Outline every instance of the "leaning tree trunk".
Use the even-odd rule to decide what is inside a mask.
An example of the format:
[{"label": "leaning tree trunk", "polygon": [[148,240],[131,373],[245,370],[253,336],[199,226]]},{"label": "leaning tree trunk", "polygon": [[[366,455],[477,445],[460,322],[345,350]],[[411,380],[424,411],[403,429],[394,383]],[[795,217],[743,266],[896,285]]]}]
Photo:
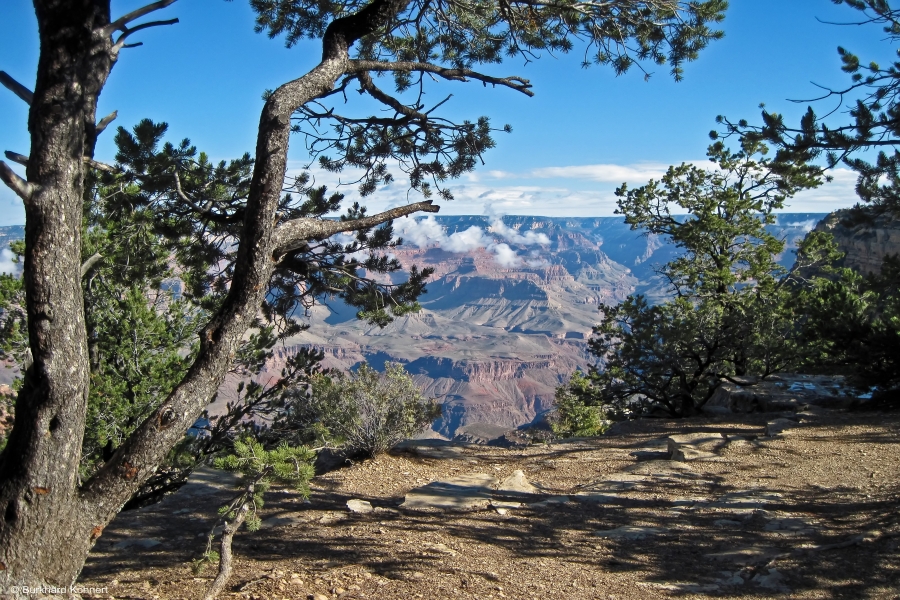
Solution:
[{"label": "leaning tree trunk", "polygon": [[[151,474],[212,398],[233,361],[242,338],[262,305],[277,256],[300,245],[300,240],[324,239],[336,233],[374,226],[419,211],[438,212],[428,200],[352,221],[336,221],[302,218],[276,225],[275,215],[285,176],[292,113],[305,103],[330,92],[339,77],[353,69],[347,50],[355,41],[376,30],[407,4],[408,0],[375,0],[357,13],[331,22],[323,38],[323,62],[304,76],[281,86],[268,98],[260,120],[255,163],[232,284],[222,306],[200,334],[198,357],[175,389],[90,480],[79,486],[77,481],[87,405],[89,362],[80,280],[81,225],[84,159],[92,154],[98,128],[95,124],[96,101],[126,37],[141,27],[127,28],[131,21],[176,1],[159,0],[110,23],[109,0],[35,0],[42,49],[29,120],[32,146],[24,182],[0,160],[0,178],[24,200],[26,211],[25,279],[30,347],[34,360],[17,399],[15,423],[0,464],[0,593],[25,597],[19,586],[69,586],[75,581],[94,542],[123,505]],[[111,35],[122,32],[114,44]]]}]

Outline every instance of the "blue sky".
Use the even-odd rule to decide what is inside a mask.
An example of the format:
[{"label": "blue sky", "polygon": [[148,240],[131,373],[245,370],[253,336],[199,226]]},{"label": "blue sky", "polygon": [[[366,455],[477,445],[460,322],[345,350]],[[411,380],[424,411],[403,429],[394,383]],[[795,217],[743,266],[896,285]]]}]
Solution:
[{"label": "blue sky", "polygon": [[[637,70],[620,77],[603,67],[580,68],[580,52],[557,58],[546,56],[525,66],[517,59],[486,69],[494,75],[521,75],[533,81],[534,99],[509,90],[485,88],[478,84],[444,84],[433,92],[435,101],[451,91],[454,95],[446,107],[455,116],[474,118],[487,114],[495,125],[512,124],[513,134],[497,134],[498,147],[486,153],[484,166],[450,185],[458,199],[442,203],[442,214],[531,214],[555,216],[597,216],[613,214],[615,187],[624,181],[636,186],[660,175],[668,164],[703,160],[716,114],[759,121],[759,105],[797,117],[806,109],[786,99],[808,99],[820,93],[812,82],[837,87],[847,83],[835,48],[840,44],[858,53],[863,60],[891,60],[892,49],[877,27],[837,26],[820,21],[852,22],[859,13],[826,0],[733,0],[723,27],[727,35],[685,68],[685,80],[674,84],[665,68],[657,68],[648,83]],[[144,46],[123,51],[100,101],[100,115],[119,110],[116,125],[130,127],[143,117],[169,122],[172,139],[187,137],[217,160],[235,157],[253,149],[262,91],[303,74],[316,63],[321,50],[314,41],[286,50],[282,42],[253,33],[253,16],[246,1],[181,0],[158,14],[159,18],[179,17],[178,25],[144,31],[136,37]],[[34,79],[38,55],[36,25],[30,1],[4,0],[0,9],[0,68],[30,87]],[[837,170],[834,183],[795,198],[788,209],[793,212],[827,212],[854,203],[852,172]],[[0,149],[28,153],[25,104],[0,87]],[[0,225],[19,224],[25,220],[20,201],[4,187],[0,191]],[[375,210],[407,200],[407,188],[399,181],[365,200]],[[100,139],[98,158],[111,160],[114,152],[111,130]],[[294,137],[291,168],[298,169],[306,162],[301,140]],[[113,1],[114,16],[136,8],[145,2]],[[315,173],[317,181],[334,186],[340,182],[333,174]],[[355,198],[354,186],[343,187],[349,201]],[[821,113],[834,106],[820,104]]]}]

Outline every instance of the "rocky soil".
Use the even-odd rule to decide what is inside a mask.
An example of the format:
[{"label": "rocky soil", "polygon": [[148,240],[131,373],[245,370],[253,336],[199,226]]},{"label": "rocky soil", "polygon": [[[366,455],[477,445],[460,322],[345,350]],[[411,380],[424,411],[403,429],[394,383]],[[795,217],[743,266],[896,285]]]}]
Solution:
[{"label": "rocky soil", "polygon": [[[261,531],[239,533],[235,539],[236,566],[226,597],[257,599],[412,598],[611,599],[658,598],[900,598],[900,414],[815,410],[794,415],[754,414],[679,421],[651,420],[620,424],[607,436],[513,449],[423,441],[395,453],[358,463],[316,478],[308,502],[286,488],[270,491]],[[203,551],[206,532],[229,491],[228,476],[203,470],[182,490],[157,505],[123,514],[105,530],[87,564],[80,583],[107,590],[99,596],[158,599],[199,598],[214,573],[192,574],[189,562]]]}]

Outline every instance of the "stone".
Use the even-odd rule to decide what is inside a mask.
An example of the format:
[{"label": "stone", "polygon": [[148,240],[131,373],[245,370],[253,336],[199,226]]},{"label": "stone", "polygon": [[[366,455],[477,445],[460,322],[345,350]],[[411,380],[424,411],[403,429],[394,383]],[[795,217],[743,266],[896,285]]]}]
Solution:
[{"label": "stone", "polygon": [[671,475],[680,475],[691,471],[691,466],[687,464],[665,460],[651,460],[636,463],[625,468],[625,472],[642,475],[650,475],[655,477]]},{"label": "stone", "polygon": [[478,510],[487,508],[491,500],[491,489],[499,483],[497,479],[489,475],[477,473],[462,475],[443,481],[437,481],[409,491],[401,508],[412,510],[427,510],[431,509],[448,510]]},{"label": "stone", "polygon": [[338,511],[326,511],[318,520],[319,524],[329,525],[343,520],[347,516],[343,513]]},{"label": "stone", "polygon": [[158,540],[150,538],[134,538],[132,539],[128,539],[115,543],[112,547],[118,550],[130,548],[134,547],[146,549],[153,548],[162,544],[162,542]]},{"label": "stone", "polygon": [[514,509],[523,508],[523,502],[508,501],[492,499],[490,503],[491,508],[499,509]]},{"label": "stone", "polygon": [[445,460],[465,458],[465,453],[463,447],[446,440],[436,439],[424,439],[422,440],[406,440],[394,447],[394,451],[405,451],[419,456],[425,458]]},{"label": "stone", "polygon": [[500,508],[495,508],[496,511],[498,515],[504,516],[508,514],[509,510],[506,508],[498,507]]},{"label": "stone", "polygon": [[783,575],[775,569],[769,569],[767,573],[758,573],[749,581],[758,585],[763,588],[779,592],[789,592],[790,590],[783,584]]},{"label": "stone", "polygon": [[579,492],[574,497],[575,502],[587,503],[610,504],[621,504],[629,499],[628,498],[618,493],[587,492]]},{"label": "stone", "polygon": [[716,449],[724,443],[725,439],[721,433],[693,433],[673,435],[667,438],[667,449],[670,455],[685,447],[690,447],[697,450],[705,450],[707,451]]},{"label": "stone", "polygon": [[429,546],[425,549],[429,552],[437,554],[451,555],[455,555],[458,553],[446,545],[442,543],[437,543]]},{"label": "stone", "polygon": [[636,540],[665,533],[666,530],[662,528],[633,526],[623,526],[614,529],[599,531],[594,534],[598,536],[613,539]]},{"label": "stone", "polygon": [[497,489],[500,492],[511,492],[519,494],[534,494],[539,493],[539,490],[527,480],[522,470],[516,470],[501,482]]},{"label": "stone", "polygon": [[814,527],[804,519],[797,517],[782,517],[770,520],[764,527],[764,531],[778,532],[784,534],[804,534],[814,532]]},{"label": "stone", "polygon": [[539,502],[529,504],[527,507],[537,509],[542,509],[555,507],[570,502],[570,496],[551,496]]},{"label": "stone", "polygon": [[269,529],[277,527],[285,527],[295,526],[307,522],[308,518],[304,513],[298,512],[293,512],[274,516],[262,521],[260,524],[260,529]]},{"label": "stone", "polygon": [[696,449],[691,447],[680,447],[671,453],[670,459],[673,461],[682,462],[691,462],[695,461],[702,462],[708,462],[724,460],[715,453]]},{"label": "stone", "polygon": [[707,557],[715,561],[736,563],[744,565],[757,562],[768,560],[776,556],[780,553],[778,549],[754,546],[735,548],[714,553],[707,554]]},{"label": "stone", "polygon": [[799,427],[799,423],[790,419],[780,418],[769,422],[766,426],[765,435],[769,437],[773,437],[777,435],[782,434],[788,430]]},{"label": "stone", "polygon": [[356,499],[352,499],[347,501],[346,505],[351,512],[364,514],[373,512],[373,508],[370,502],[362,500]]},{"label": "stone", "polygon": [[777,493],[762,491],[757,492],[751,491],[741,491],[737,492],[732,492],[724,495],[708,506],[711,508],[723,510],[737,514],[746,514],[764,509],[767,504],[777,501],[781,499],[781,495]]}]

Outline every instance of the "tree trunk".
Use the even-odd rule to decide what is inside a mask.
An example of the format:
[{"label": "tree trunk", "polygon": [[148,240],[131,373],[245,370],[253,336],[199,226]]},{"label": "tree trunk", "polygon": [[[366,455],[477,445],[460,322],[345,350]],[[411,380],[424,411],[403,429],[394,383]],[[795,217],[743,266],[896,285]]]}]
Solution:
[{"label": "tree trunk", "polygon": [[217,575],[204,595],[202,600],[215,600],[220,593],[222,592],[231,576],[233,559],[232,546],[233,537],[243,523],[249,510],[249,501],[244,501],[238,510],[233,523],[225,523],[222,534],[220,546],[220,557]]},{"label": "tree trunk", "polygon": [[33,359],[16,402],[16,421],[0,463],[0,591],[13,585],[53,585],[64,588],[73,582],[96,535],[93,527],[105,525],[84,518],[76,488],[88,392],[88,363],[80,276],[83,179],[86,123],[93,125],[97,98],[115,61],[108,40],[95,34],[109,23],[108,1],[36,1],[35,6],[42,46],[29,118],[31,146],[26,173],[31,192],[24,200],[26,216],[24,278],[30,347]]}]

